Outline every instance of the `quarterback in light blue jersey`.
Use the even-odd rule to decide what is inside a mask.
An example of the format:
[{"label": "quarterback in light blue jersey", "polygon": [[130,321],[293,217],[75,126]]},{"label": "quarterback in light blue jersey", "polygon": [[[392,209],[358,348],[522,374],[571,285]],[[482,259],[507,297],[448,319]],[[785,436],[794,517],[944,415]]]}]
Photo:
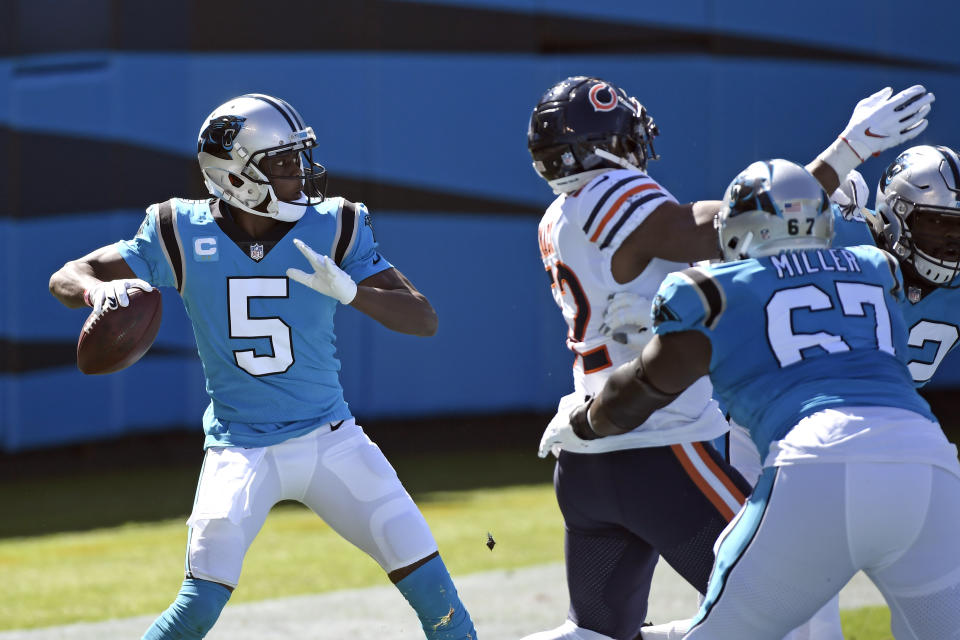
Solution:
[{"label": "quarterback in light blue jersey", "polygon": [[[294,284],[286,276],[287,267],[307,264],[292,240],[294,235],[309,247],[322,248],[346,274],[358,283],[393,266],[379,255],[365,206],[335,198],[307,208],[304,216],[284,235],[254,240],[245,234],[222,209],[220,200],[174,200],[151,206],[135,239],[117,243],[117,250],[138,277],[156,286],[175,287],[180,293],[193,326],[211,401],[203,419],[207,446],[257,447],[275,444],[313,430],[317,425],[351,418],[338,378],[340,366],[335,354],[334,313],[339,301]],[[164,243],[164,229],[175,232],[179,242]]]},{"label": "quarterback in light blue jersey", "polygon": [[95,313],[129,304],[128,288],[174,287],[181,297],[193,327],[211,401],[203,417],[206,454],[190,519],[184,581],[175,602],[148,628],[143,640],[195,640],[208,634],[239,580],[243,558],[275,503],[294,499],[308,506],[342,536],[376,560],[416,612],[427,640],[476,640],[477,634],[440,555],[429,527],[383,454],[352,417],[339,382],[333,319],[338,304],[350,305],[394,331],[423,336],[435,334],[437,317],[428,300],[379,253],[365,205],[325,196],[326,170],[311,158],[318,138],[293,107],[281,99],[262,94],[246,94],[222,104],[203,121],[196,145],[200,169],[212,198],[205,200],[174,199],[150,206],[135,238],[101,248],[67,264],[50,278],[51,292],[68,307],[93,306]]},{"label": "quarterback in light blue jersey", "polygon": [[706,372],[735,420],[746,427],[765,457],[764,470],[749,500],[721,538],[706,598],[686,639],[780,638],[826,604],[857,571],[864,571],[890,603],[892,632],[897,639],[960,638],[960,552],[955,543],[960,531],[960,469],[956,448],[947,441],[924,401],[914,391],[906,364],[907,331],[899,305],[905,290],[895,257],[872,245],[832,249],[834,216],[826,194],[803,168],[781,159],[752,164],[731,183],[717,221],[725,263],[674,273],[664,281],[654,302],[655,335],[638,358],[614,372],[599,395],[574,411],[570,419],[578,435],[589,440],[631,430]]}]

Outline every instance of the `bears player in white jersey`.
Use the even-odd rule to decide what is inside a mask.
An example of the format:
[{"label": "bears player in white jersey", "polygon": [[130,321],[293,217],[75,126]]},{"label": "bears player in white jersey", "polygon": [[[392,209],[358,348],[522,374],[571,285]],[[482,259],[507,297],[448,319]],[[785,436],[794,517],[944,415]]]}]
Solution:
[{"label": "bears player in white jersey", "polygon": [[[640,429],[600,441],[584,442],[573,435],[567,418],[572,407],[600,390],[613,368],[634,358],[649,336],[649,320],[625,330],[615,307],[604,311],[611,297],[628,295],[648,305],[661,281],[670,272],[719,255],[713,220],[721,202],[699,202],[682,205],[645,172],[648,160],[656,159],[652,141],[659,131],[644,107],[622,90],[598,78],[579,76],[565,79],[544,93],[531,118],[527,142],[537,171],[559,195],[542,218],[539,229],[540,250],[554,296],[569,326],[567,345],[574,353],[574,391],[563,399],[541,442],[540,455],[556,454],[555,488],[565,523],[565,555],[570,604],[567,621],[559,627],[529,636],[527,640],[635,639],[643,625],[653,568],[661,555],[702,594],[713,562],[712,543],[741,506],[751,486],[706,443],[729,428],[711,395],[713,389],[705,376]],[[844,134],[810,166],[825,188],[835,190],[841,177],[865,158],[922,132],[933,97],[918,86],[892,96],[888,88],[860,102]],[[883,133],[883,139],[864,135],[867,128]]]},{"label": "bears player in white jersey", "polygon": [[339,198],[325,199],[326,171],[311,158],[318,139],[296,110],[280,98],[249,93],[222,104],[203,121],[198,140],[198,161],[212,199],[195,201],[176,198],[150,207],[135,238],[98,249],[65,265],[50,278],[50,292],[69,308],[91,305],[95,311],[129,304],[129,288],[176,287],[191,319],[211,401],[203,419],[206,455],[190,519],[184,583],[175,601],[144,634],[144,640],[202,639],[209,632],[238,583],[243,559],[274,503],[294,499],[307,505],[343,537],[375,559],[417,613],[427,640],[474,640],[478,637],[437,549],[429,527],[383,454],[355,422],[342,394],[334,345],[333,316],[338,304],[348,304],[397,332],[430,337],[436,332],[437,316],[427,299],[378,252],[366,207]]},{"label": "bears player in white jersey", "polygon": [[[960,468],[956,448],[947,441],[922,398],[913,390],[907,363],[907,330],[899,301],[904,295],[903,281],[895,258],[872,245],[830,249],[834,219],[823,191],[803,168],[782,160],[753,163],[730,184],[717,223],[726,264],[694,268],[670,275],[659,289],[653,308],[655,336],[635,360],[614,372],[601,392],[570,415],[575,433],[588,440],[630,430],[707,372],[736,421],[747,427],[759,450],[766,452],[764,471],[751,497],[721,540],[706,599],[686,638],[777,640],[836,593],[860,569],[868,574],[890,605],[894,637],[921,640],[960,638],[960,556],[955,543],[960,531]],[[809,224],[809,232],[798,232],[798,224]]]}]

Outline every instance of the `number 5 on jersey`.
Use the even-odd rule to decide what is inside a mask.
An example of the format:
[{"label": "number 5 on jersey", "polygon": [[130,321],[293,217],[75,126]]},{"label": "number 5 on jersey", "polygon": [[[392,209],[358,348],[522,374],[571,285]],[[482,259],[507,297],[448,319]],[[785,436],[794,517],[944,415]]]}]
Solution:
[{"label": "number 5 on jersey", "polygon": [[250,300],[258,298],[289,298],[289,280],[284,277],[252,277],[248,278],[232,277],[228,279],[229,338],[259,338],[269,340],[272,355],[258,355],[255,349],[233,351],[238,366],[254,376],[262,376],[286,372],[294,362],[290,326],[278,317],[250,317]]}]

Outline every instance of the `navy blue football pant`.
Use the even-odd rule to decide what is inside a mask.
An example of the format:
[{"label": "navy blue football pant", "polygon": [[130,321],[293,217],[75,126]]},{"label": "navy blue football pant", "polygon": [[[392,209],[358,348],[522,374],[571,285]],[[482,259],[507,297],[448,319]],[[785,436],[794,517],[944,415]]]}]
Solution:
[{"label": "navy blue football pant", "polygon": [[658,557],[662,557],[701,594],[705,592],[713,563],[713,544],[752,490],[749,484],[707,442],[633,449],[591,454],[561,452],[555,468],[554,485],[566,528],[565,553],[570,605],[569,618],[580,627],[620,640],[634,640],[646,616],[650,585]]}]

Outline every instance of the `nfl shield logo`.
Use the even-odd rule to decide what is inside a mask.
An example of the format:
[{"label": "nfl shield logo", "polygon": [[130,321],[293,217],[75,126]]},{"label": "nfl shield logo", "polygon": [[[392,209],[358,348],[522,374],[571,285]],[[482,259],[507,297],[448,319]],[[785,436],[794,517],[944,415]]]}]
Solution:
[{"label": "nfl shield logo", "polygon": [[250,257],[256,261],[260,261],[264,256],[264,246],[259,243],[255,243],[250,246]]}]

